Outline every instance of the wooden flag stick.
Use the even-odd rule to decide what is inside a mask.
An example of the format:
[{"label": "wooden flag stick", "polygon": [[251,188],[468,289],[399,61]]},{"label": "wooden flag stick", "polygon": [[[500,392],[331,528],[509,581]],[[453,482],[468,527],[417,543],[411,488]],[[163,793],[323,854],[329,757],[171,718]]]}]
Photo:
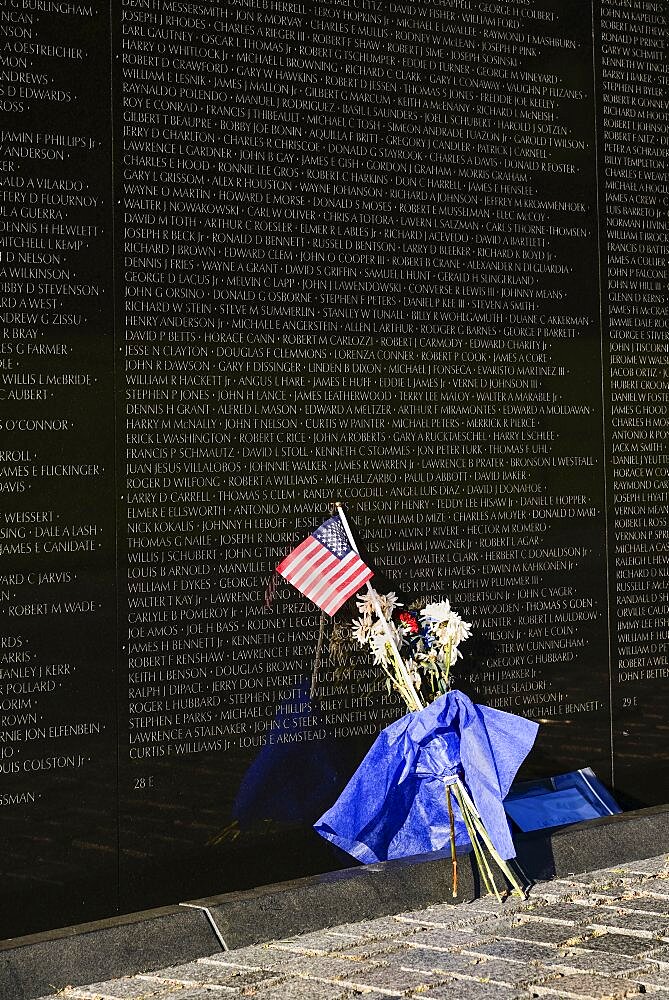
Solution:
[{"label": "wooden flag stick", "polygon": [[312,671],[311,684],[309,696],[310,702],[314,699],[318,683],[318,679],[325,637],[325,629],[326,619],[325,612],[321,611],[319,626],[319,633],[317,647]]},{"label": "wooden flag stick", "polygon": [[[382,610],[376,592],[368,581],[366,585],[367,591],[375,611],[384,631],[387,643],[390,648],[396,668],[406,690],[413,703],[409,707],[419,711],[424,707],[416,691],[397,646],[388,622]],[[335,507],[352,549],[360,554],[341,504],[337,502]]]},{"label": "wooden flag stick", "polygon": [[457,860],[455,840],[455,831],[454,816],[451,798],[451,788],[449,784],[446,785],[446,793],[450,830],[450,839],[452,867],[452,894],[453,898],[457,897],[458,891],[458,883]]}]

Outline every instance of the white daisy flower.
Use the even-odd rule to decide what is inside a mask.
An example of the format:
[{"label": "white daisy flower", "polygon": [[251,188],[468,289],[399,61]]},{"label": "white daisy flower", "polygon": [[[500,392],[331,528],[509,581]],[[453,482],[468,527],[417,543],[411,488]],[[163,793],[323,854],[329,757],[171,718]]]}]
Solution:
[{"label": "white daisy flower", "polygon": [[452,614],[449,601],[445,600],[438,603],[429,604],[420,611],[420,617],[427,623],[440,623],[449,620]]},{"label": "white daisy flower", "polygon": [[365,645],[369,639],[369,629],[372,622],[367,622],[363,619],[355,620],[352,623],[353,638],[361,645]]}]

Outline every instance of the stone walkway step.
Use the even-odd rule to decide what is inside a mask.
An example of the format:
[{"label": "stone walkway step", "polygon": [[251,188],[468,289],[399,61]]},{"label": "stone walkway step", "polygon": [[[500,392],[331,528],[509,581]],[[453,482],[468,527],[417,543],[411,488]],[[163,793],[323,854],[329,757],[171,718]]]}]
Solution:
[{"label": "stone walkway step", "polygon": [[258,1000],[351,1000],[365,996],[375,1000],[390,996],[426,1000],[524,1000],[543,997],[582,1000],[617,1000],[644,995],[669,1000],[669,856],[664,856],[534,885],[526,900],[510,899],[499,905],[492,896],[455,906],[447,903],[389,917],[349,924],[217,954],[182,965],[82,987],[69,986],[40,1000],[208,1000],[236,997]]}]

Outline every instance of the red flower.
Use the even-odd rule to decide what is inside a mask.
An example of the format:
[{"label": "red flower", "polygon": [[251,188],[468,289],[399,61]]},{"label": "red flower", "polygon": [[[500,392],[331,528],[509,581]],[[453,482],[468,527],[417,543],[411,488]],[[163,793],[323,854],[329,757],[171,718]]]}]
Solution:
[{"label": "red flower", "polygon": [[399,616],[400,621],[406,626],[407,626],[410,632],[414,634],[419,632],[419,626],[415,617],[410,612],[402,612]]}]

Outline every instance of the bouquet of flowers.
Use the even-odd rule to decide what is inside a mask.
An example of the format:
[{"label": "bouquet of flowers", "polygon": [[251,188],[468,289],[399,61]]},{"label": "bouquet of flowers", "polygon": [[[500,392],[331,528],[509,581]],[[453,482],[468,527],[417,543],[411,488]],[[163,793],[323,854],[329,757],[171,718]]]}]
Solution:
[{"label": "bouquet of flowers", "polygon": [[430,604],[419,610],[398,610],[403,607],[394,593],[379,594],[370,588],[366,595],[355,599],[360,617],[352,624],[353,638],[362,646],[368,646],[375,663],[385,672],[388,691],[395,690],[403,699],[410,710],[422,708],[451,689],[451,669],[462,656],[458,646],[471,636],[471,625],[467,623],[451,608],[448,600]]},{"label": "bouquet of flowers", "polygon": [[451,670],[461,656],[459,646],[471,636],[471,627],[444,601],[403,609],[394,592],[380,595],[368,582],[373,573],[362,561],[341,505],[336,504],[336,515],[320,526],[279,564],[276,571],[323,610],[314,680],[324,632],[324,614],[332,615],[365,584],[366,594],[355,598],[359,616],[347,629],[336,628],[330,641],[330,658],[350,669],[350,647],[366,647],[385,677],[388,691],[395,691],[405,703],[409,713],[382,731],[333,807],[313,825],[319,834],[366,863],[438,850],[450,845],[453,873],[453,896],[457,895],[457,848],[472,850],[482,883],[501,900],[490,864],[494,863],[521,897],[524,892],[506,861],[516,856],[502,802],[519,767],[533,744],[538,725],[530,720],[472,703],[462,692],[452,689]]},{"label": "bouquet of flowers", "polygon": [[[394,592],[380,594],[369,585],[366,594],[355,599],[359,615],[353,622],[348,637],[369,650],[375,664],[384,672],[388,691],[396,691],[417,720],[429,717],[429,726],[398,723],[386,730],[382,756],[379,760],[377,741],[346,790],[358,800],[364,799],[368,784],[361,776],[373,771],[379,777],[380,769],[394,757],[390,747],[396,747],[401,734],[403,761],[414,758],[416,770],[423,780],[417,784],[415,802],[435,795],[426,778],[439,780],[448,815],[447,833],[453,867],[453,896],[457,895],[457,846],[471,846],[482,883],[500,899],[489,859],[493,860],[519,895],[524,893],[502,855],[513,856],[513,849],[509,850],[507,822],[499,814],[503,795],[500,789],[499,803],[486,802],[487,823],[483,822],[465,781],[462,744],[464,727],[470,740],[477,728],[479,742],[486,750],[491,734],[485,729],[493,711],[472,704],[462,693],[453,691],[451,670],[462,657],[459,646],[471,636],[471,624],[464,621],[451,607],[448,600],[404,609]],[[323,836],[362,858],[377,860],[378,842],[372,850],[368,831],[364,843],[345,823],[350,813],[345,790],[342,809],[338,804],[320,819],[315,829]],[[402,848],[387,842],[380,853],[385,857],[406,853],[408,843],[415,839],[415,830],[402,830]],[[385,789],[382,809],[369,805],[364,819],[384,811],[384,827],[395,787]],[[347,640],[345,634],[335,641],[335,658],[340,657]],[[432,849],[440,843],[429,836],[427,841],[415,840],[423,849]],[[430,801],[429,813],[438,815],[438,802]],[[476,787],[477,778],[469,767],[468,782]],[[496,837],[488,831],[498,820]],[[493,713],[514,720],[507,713]],[[535,724],[529,724],[533,739]],[[494,759],[491,769],[498,772]]]}]

